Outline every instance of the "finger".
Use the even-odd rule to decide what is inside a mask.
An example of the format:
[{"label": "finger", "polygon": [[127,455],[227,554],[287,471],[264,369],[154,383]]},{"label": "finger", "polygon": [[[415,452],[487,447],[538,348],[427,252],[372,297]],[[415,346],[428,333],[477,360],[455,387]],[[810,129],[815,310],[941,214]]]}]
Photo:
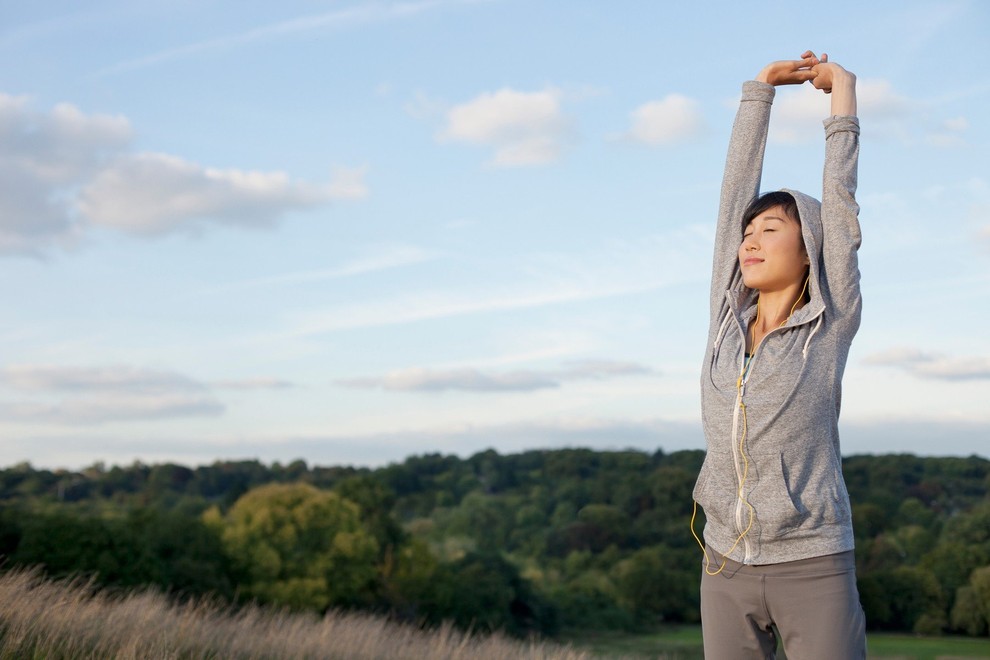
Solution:
[{"label": "finger", "polygon": [[828,54],[823,52],[821,58],[820,58],[823,63],[827,62],[828,60]]}]

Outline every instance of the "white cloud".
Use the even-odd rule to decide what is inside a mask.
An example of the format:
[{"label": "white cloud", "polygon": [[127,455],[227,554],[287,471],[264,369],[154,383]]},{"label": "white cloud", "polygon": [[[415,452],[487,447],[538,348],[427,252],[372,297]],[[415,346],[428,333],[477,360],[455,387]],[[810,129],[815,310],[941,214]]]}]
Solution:
[{"label": "white cloud", "polygon": [[476,369],[466,368],[442,370],[435,370],[423,368],[411,368],[391,372],[381,377],[347,379],[339,381],[341,385],[353,387],[379,388],[396,391],[432,391],[455,390],[478,391],[527,391],[546,388],[558,387],[559,383],[536,372],[520,371],[497,373],[485,373]]},{"label": "white cloud", "polygon": [[564,368],[553,370],[520,370],[504,372],[487,372],[468,367],[444,369],[413,368],[393,371],[381,377],[369,377],[340,380],[339,384],[350,387],[377,388],[394,391],[433,391],[456,390],[483,392],[528,391],[559,387],[567,381],[637,375],[647,375],[656,373],[650,368],[636,363],[600,360],[574,361]]},{"label": "white cloud", "polygon": [[705,130],[699,104],[696,100],[675,93],[668,95],[662,99],[643,104],[630,113],[632,126],[625,138],[653,146],[663,146],[690,141],[700,135]]},{"label": "white cloud", "polygon": [[468,102],[450,108],[446,114],[446,125],[437,135],[439,140],[486,146],[495,149],[492,164],[505,167],[545,164],[557,160],[570,137],[571,132],[570,123],[561,111],[561,91],[552,88],[536,92],[524,92],[504,88],[492,93],[484,93]]},{"label": "white cloud", "polygon": [[[774,104],[769,136],[771,142],[786,144],[799,144],[821,140],[821,123],[830,113],[831,98],[808,83],[791,89],[778,89]],[[858,114],[864,123],[869,122],[875,131],[904,138],[906,129],[903,123],[912,113],[916,103],[895,91],[890,82],[882,79],[858,79],[857,84],[857,98]]]},{"label": "white cloud", "polygon": [[[889,80],[862,78],[857,81],[857,96],[858,116],[874,138],[898,141],[909,145],[920,141],[936,147],[952,147],[966,144],[961,136],[969,127],[969,121],[963,116],[943,119],[935,119],[940,101],[909,97],[897,91]],[[830,113],[830,97],[815,89],[809,83],[795,88],[778,89],[769,134],[770,142],[785,144],[802,144],[815,142],[821,139],[820,124]]]},{"label": "white cloud", "polygon": [[13,97],[0,92],[0,166],[19,170],[32,179],[51,184],[72,183],[96,169],[107,156],[126,146],[132,138],[132,129],[127,119],[121,116],[97,115],[85,115],[76,107],[66,103],[58,104],[48,114],[31,110],[28,97]]},{"label": "white cloud", "polygon": [[255,377],[232,380],[223,380],[210,383],[214,387],[223,389],[244,390],[290,389],[296,386],[293,383],[285,380],[269,377]]},{"label": "white cloud", "polygon": [[[212,394],[207,384],[175,372],[128,366],[82,367],[41,365],[13,365],[0,369],[0,386],[15,392],[18,400],[0,400],[0,416],[7,422],[73,425],[89,425],[120,421],[221,415],[225,408]],[[273,379],[248,379],[216,383],[218,387],[248,389],[287,387],[287,383]]]},{"label": "white cloud", "polygon": [[926,352],[912,347],[900,347],[865,357],[863,363],[870,365],[896,367],[920,378],[954,381],[975,380],[990,380],[990,358],[977,356],[955,358],[932,352]]},{"label": "white cloud", "polygon": [[216,416],[222,414],[224,408],[220,403],[208,396],[194,396],[178,394],[149,396],[136,396],[118,393],[112,395],[84,396],[54,403],[32,402],[0,402],[0,415],[8,422],[21,422],[66,425],[87,425],[114,422],[198,416]]},{"label": "white cloud", "polygon": [[199,391],[205,389],[201,383],[177,373],[123,366],[103,367],[75,367],[36,365],[16,365],[0,368],[0,382],[19,390],[94,391],[123,391],[153,393],[184,391]]},{"label": "white cloud", "polygon": [[79,211],[94,224],[137,234],[159,234],[184,229],[197,228],[210,221],[243,226],[270,226],[283,212],[313,207],[327,202],[331,196],[328,188],[291,182],[286,174],[209,169],[166,154],[143,153],[124,156],[99,173],[81,193],[78,204]]},{"label": "white cloud", "polygon": [[609,377],[633,375],[649,375],[658,373],[651,368],[641,364],[625,361],[601,360],[579,360],[570,362],[568,367],[560,373],[562,378],[587,378],[600,379]]},{"label": "white cloud", "polygon": [[103,115],[86,116],[70,104],[60,104],[48,113],[32,111],[25,97],[14,97],[0,93],[0,252],[37,254],[41,249],[56,241],[72,242],[75,232],[72,204],[73,187],[91,177],[110,156],[120,151],[131,140],[131,126],[125,118]]},{"label": "white cloud", "polygon": [[54,245],[73,245],[91,226],[102,226],[137,234],[159,234],[182,229],[197,229],[210,222],[247,226],[271,225],[286,212],[324,204],[333,199],[359,199],[368,195],[364,179],[366,169],[335,168],[331,182],[321,185],[293,182],[285,173],[211,169],[171,155],[131,152],[132,128],[126,117],[84,113],[70,104],[59,104],[46,113],[31,109],[27,98],[0,94],[0,253],[41,254]]}]

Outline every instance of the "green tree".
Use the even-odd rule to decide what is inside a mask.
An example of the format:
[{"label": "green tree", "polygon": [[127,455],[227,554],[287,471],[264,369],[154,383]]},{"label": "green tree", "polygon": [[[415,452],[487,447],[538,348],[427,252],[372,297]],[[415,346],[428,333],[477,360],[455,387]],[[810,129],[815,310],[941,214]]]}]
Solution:
[{"label": "green tree", "polygon": [[645,623],[655,623],[663,621],[682,621],[692,619],[699,604],[697,598],[697,579],[679,568],[668,548],[661,546],[654,546],[639,550],[617,564],[613,572],[620,602],[631,614]]},{"label": "green tree", "polygon": [[925,634],[937,633],[947,625],[944,594],[933,573],[927,569],[911,566],[901,566],[891,570],[881,571],[864,576],[859,581],[860,594],[867,620],[872,627],[898,630],[909,630]]},{"label": "green tree", "polygon": [[223,518],[215,508],[204,514],[208,523],[219,526],[225,548],[237,566],[248,576],[247,595],[263,601],[275,602],[297,608],[322,609],[332,606],[361,604],[371,601],[377,575],[376,560],[378,548],[374,538],[362,527],[359,507],[333,492],[320,490],[309,484],[271,484],[253,489],[240,498]]},{"label": "green tree", "polygon": [[516,635],[534,631],[551,634],[556,628],[556,610],[537,594],[528,581],[521,577],[515,567],[497,553],[482,552],[467,554],[456,562],[437,565],[430,583],[422,593],[422,610],[428,622],[435,623],[444,620],[452,621],[460,627],[484,631],[502,631]]},{"label": "green tree", "polygon": [[959,588],[957,592],[956,603],[952,610],[951,619],[953,628],[959,629],[973,636],[986,636],[990,630],[990,565],[974,570],[967,585]]}]

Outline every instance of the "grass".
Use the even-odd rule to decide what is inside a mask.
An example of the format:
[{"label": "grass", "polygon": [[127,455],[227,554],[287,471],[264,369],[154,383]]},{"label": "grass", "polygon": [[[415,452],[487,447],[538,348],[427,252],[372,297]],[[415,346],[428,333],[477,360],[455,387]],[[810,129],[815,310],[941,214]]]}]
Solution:
[{"label": "grass", "polygon": [[[81,581],[55,582],[32,570],[13,570],[0,575],[0,660],[19,658],[219,659],[290,658],[364,659],[499,660],[592,660],[596,658],[650,658],[668,660],[701,660],[703,656],[699,626],[670,627],[647,635],[575,631],[566,637],[572,644],[562,645],[536,640],[521,641],[498,635],[473,635],[445,626],[430,631],[365,614],[333,612],[321,617],[253,605],[235,610],[216,602],[203,601],[180,604],[155,591],[108,592]],[[890,634],[869,634],[868,642],[871,660],[935,660],[990,659],[990,640],[984,638],[930,637]]]},{"label": "grass", "polygon": [[[597,655],[610,657],[617,654],[642,658],[665,658],[669,660],[703,660],[703,653],[700,626],[680,626],[667,628],[649,634],[633,635],[618,633],[591,633],[575,631],[565,637],[578,648],[585,648]],[[913,635],[885,633],[869,633],[868,638],[868,657],[872,660],[937,660],[990,659],[990,639],[949,636],[943,637],[921,637]],[[778,658],[784,659],[784,653],[779,653]]]},{"label": "grass", "polygon": [[370,615],[332,612],[323,617],[253,606],[233,610],[216,602],[174,603],[155,590],[116,594],[94,588],[90,582],[52,582],[33,570],[14,570],[0,575],[0,658],[158,659],[225,658],[249,659],[316,658],[359,660],[369,659],[506,660],[591,660],[591,652],[539,641],[524,642],[497,635],[469,635],[446,625],[436,630],[424,630]]},{"label": "grass", "polygon": [[990,638],[942,637],[920,637],[912,635],[887,633],[868,636],[868,647],[871,657],[904,660],[954,660],[958,658],[990,658]]}]

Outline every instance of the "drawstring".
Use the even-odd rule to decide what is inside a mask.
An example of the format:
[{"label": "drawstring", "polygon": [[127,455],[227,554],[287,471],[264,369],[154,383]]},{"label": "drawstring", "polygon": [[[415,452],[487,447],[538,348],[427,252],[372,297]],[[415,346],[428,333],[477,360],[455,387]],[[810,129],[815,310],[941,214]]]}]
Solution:
[{"label": "drawstring", "polygon": [[729,323],[733,316],[731,308],[726,314],[721,325],[713,346],[713,351],[717,352],[721,341],[724,335],[726,329]]},{"label": "drawstring", "polygon": [[808,349],[811,341],[815,334],[816,334],[822,323],[823,314],[819,314],[817,322],[815,326],[810,333],[804,345],[802,353],[803,358],[806,362],[807,359]]}]

